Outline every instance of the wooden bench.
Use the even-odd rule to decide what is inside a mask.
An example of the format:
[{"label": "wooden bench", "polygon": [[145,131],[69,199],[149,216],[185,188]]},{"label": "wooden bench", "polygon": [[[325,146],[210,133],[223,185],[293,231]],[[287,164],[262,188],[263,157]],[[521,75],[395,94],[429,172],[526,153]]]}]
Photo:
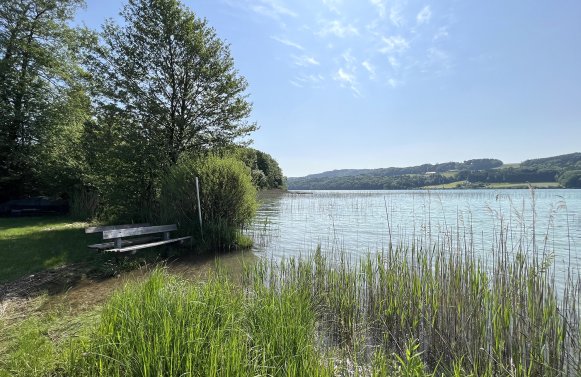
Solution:
[{"label": "wooden bench", "polygon": [[98,227],[92,227],[85,229],[86,233],[102,233],[103,240],[112,240],[106,242],[90,245],[89,248],[105,252],[127,252],[129,251],[133,253],[141,249],[163,245],[178,242],[182,243],[187,239],[191,239],[191,236],[170,239],[170,232],[177,230],[176,224],[155,226],[151,226],[148,224],[128,224],[122,225]]}]

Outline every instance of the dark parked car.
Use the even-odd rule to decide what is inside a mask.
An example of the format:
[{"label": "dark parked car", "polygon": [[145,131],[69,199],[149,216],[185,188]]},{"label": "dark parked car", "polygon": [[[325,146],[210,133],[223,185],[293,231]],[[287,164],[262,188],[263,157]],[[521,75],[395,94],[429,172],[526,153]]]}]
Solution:
[{"label": "dark parked car", "polygon": [[13,200],[0,204],[0,215],[7,216],[19,216],[42,215],[48,215],[65,214],[69,211],[68,201],[61,199],[53,199],[43,196]]}]

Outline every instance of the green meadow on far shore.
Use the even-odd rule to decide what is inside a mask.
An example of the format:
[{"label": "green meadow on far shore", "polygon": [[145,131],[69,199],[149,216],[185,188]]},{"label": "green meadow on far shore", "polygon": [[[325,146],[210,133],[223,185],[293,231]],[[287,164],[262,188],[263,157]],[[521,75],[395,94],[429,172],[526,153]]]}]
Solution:
[{"label": "green meadow on far shore", "polygon": [[[477,188],[494,189],[528,189],[532,188],[539,189],[544,189],[563,188],[558,182],[537,182],[535,183],[488,183],[479,185]],[[477,187],[468,187],[471,185],[464,181],[456,181],[454,182],[438,185],[424,186],[423,189],[429,189],[433,190],[438,189],[452,189],[473,188]]]}]

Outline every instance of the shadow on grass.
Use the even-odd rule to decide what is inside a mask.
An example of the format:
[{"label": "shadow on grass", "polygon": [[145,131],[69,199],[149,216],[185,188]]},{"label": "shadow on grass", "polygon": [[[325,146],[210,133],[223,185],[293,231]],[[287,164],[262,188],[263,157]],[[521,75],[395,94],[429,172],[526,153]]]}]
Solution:
[{"label": "shadow on grass", "polygon": [[93,240],[85,235],[83,229],[86,224],[81,222],[75,222],[69,218],[63,217],[41,217],[37,218],[0,218],[0,259],[2,263],[0,267],[0,284],[47,269],[52,269],[66,265],[81,263],[89,263],[95,260],[95,254],[87,251],[87,243]]},{"label": "shadow on grass", "polygon": [[[10,297],[32,297],[42,294],[56,295],[79,285],[83,280],[98,281],[117,276],[122,272],[132,270],[145,265],[155,265],[162,262],[171,269],[186,275],[195,275],[214,266],[217,257],[226,269],[231,269],[241,275],[242,266],[239,252],[196,254],[191,246],[185,245],[180,248],[175,245],[141,250],[135,254],[103,254],[88,249],[87,245],[102,242],[101,234],[84,234],[84,228],[89,224],[75,221],[68,217],[29,217],[27,218],[0,218],[0,301]],[[253,259],[249,253],[242,259]]]},{"label": "shadow on grass", "polygon": [[110,256],[99,255],[92,251],[88,250],[87,245],[98,241],[98,235],[85,235],[84,228],[88,225],[83,222],[77,222],[68,217],[28,217],[24,218],[0,218],[0,300],[9,297],[30,297],[43,293],[56,294],[64,291],[75,285],[86,276],[106,265]]}]

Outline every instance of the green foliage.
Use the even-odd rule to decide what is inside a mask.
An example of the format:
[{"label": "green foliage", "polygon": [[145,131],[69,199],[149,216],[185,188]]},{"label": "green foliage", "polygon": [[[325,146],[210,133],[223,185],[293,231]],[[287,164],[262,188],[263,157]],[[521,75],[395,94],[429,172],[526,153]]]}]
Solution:
[{"label": "green foliage", "polygon": [[[100,194],[103,208],[103,218],[110,222],[155,220],[162,179],[182,156],[214,153],[242,139],[257,127],[245,121],[252,108],[245,95],[247,83],[236,71],[228,48],[216,35],[215,31],[177,0],[130,0],[121,12],[124,22],[118,25],[111,21],[105,24],[102,36],[104,45],[95,50],[91,66],[97,105],[94,121],[86,124],[84,147],[90,164],[89,183]],[[229,219],[224,225],[214,221],[208,226],[230,227]]]},{"label": "green foliage", "polygon": [[418,377],[427,376],[426,367],[421,358],[421,352],[419,352],[419,344],[417,340],[413,339],[406,344],[404,355],[403,358],[396,354],[394,356],[396,360],[393,376],[400,377]]},{"label": "green foliage", "polygon": [[[92,34],[86,30],[70,28],[68,24],[77,8],[82,4],[82,0],[8,0],[0,2],[0,130],[0,202],[8,198],[48,191],[54,187],[42,187],[47,181],[38,176],[44,156],[50,155],[56,159],[65,155],[54,150],[55,134],[65,135],[61,128],[73,126],[68,123],[80,124],[74,120],[86,116],[86,100],[78,101],[83,72],[79,67],[79,57],[83,48],[92,39]],[[71,168],[75,171],[69,179],[75,179],[78,175],[76,168],[69,163],[63,170]],[[65,140],[64,148],[70,149],[70,140]],[[66,172],[59,172],[58,178],[66,176]],[[47,176],[51,173],[40,171]],[[69,111],[63,113],[63,107]]]},{"label": "green foliage", "polygon": [[402,189],[413,189],[431,185],[440,185],[450,183],[456,181],[456,177],[447,177],[441,174],[429,174],[431,175],[419,174],[415,175],[407,174],[409,175],[387,176],[367,176],[363,175],[339,177],[314,177],[288,178],[288,185],[289,189],[298,189],[323,190],[327,189],[336,190],[379,190]]},{"label": "green foliage", "polygon": [[284,177],[281,169],[276,160],[266,153],[247,147],[239,147],[235,149],[234,155],[241,160],[251,169],[252,179],[255,186],[259,189],[279,189],[284,187]]},{"label": "green foliage", "polygon": [[227,146],[235,140],[248,134],[257,127],[245,121],[252,108],[244,93],[247,84],[244,78],[238,75],[228,48],[216,35],[215,31],[176,0],[130,0],[121,12],[125,24],[106,23],[102,34],[105,44],[97,56],[93,69],[102,92],[102,111],[115,110],[139,130],[133,137],[141,135],[146,141],[151,153],[156,151],[162,167],[176,163],[182,153]]},{"label": "green foliage", "polygon": [[581,170],[570,170],[572,171],[567,171],[560,175],[558,180],[560,184],[564,187],[569,188],[581,188]]},{"label": "green foliage", "polygon": [[[135,376],[180,375],[212,376],[233,375],[314,376],[347,375],[396,376],[550,376],[577,375],[581,362],[578,346],[581,335],[578,307],[579,303],[578,281],[568,280],[560,297],[554,292],[557,286],[545,259],[504,258],[505,245],[493,250],[493,264],[485,267],[470,253],[452,255],[450,245],[442,244],[419,250],[413,245],[395,247],[352,264],[343,257],[327,259],[318,251],[311,259],[262,261],[244,271],[242,279],[235,284],[221,273],[204,277],[203,282],[191,283],[156,270],[147,282],[135,282],[119,292],[105,305],[97,325],[64,347],[45,336],[47,327],[33,322],[11,333],[12,340],[7,354],[0,354],[0,376],[4,367],[17,375],[31,375]],[[31,362],[25,363],[32,353],[37,357]]]},{"label": "green foliage", "polygon": [[552,169],[573,170],[577,170],[581,169],[581,153],[572,153],[570,154],[560,155],[546,158],[534,159],[524,161],[521,166],[530,168],[539,169]]},{"label": "green foliage", "polygon": [[279,292],[268,289],[246,294],[225,279],[213,278],[203,284],[188,283],[157,270],[145,284],[129,286],[114,296],[104,309],[97,328],[84,343],[74,346],[68,370],[68,375],[99,376],[230,376],[332,376],[331,370],[320,362],[320,357],[312,346],[314,342],[314,313],[308,301],[290,286]]},{"label": "green foliage", "polygon": [[[217,157],[212,156],[201,159],[183,159],[171,169],[163,181],[160,199],[161,222],[177,222],[179,229],[186,234],[198,237],[209,247],[228,248],[235,245],[241,239],[239,233],[241,228],[249,224],[257,208],[256,190],[252,184],[251,178],[247,167],[240,161],[232,157]],[[202,225],[200,227],[196,192],[195,177],[199,177],[200,197],[202,216]],[[247,244],[245,239],[243,243]]]},{"label": "green foliage", "polygon": [[89,172],[87,180],[99,195],[101,203],[100,214],[103,221],[114,223],[138,221],[153,221],[156,215],[156,203],[159,193],[159,183],[162,173],[167,167],[161,166],[157,158],[155,146],[148,140],[140,136],[139,125],[120,114],[111,112],[99,115],[95,121],[86,123],[83,144],[89,166]]}]

